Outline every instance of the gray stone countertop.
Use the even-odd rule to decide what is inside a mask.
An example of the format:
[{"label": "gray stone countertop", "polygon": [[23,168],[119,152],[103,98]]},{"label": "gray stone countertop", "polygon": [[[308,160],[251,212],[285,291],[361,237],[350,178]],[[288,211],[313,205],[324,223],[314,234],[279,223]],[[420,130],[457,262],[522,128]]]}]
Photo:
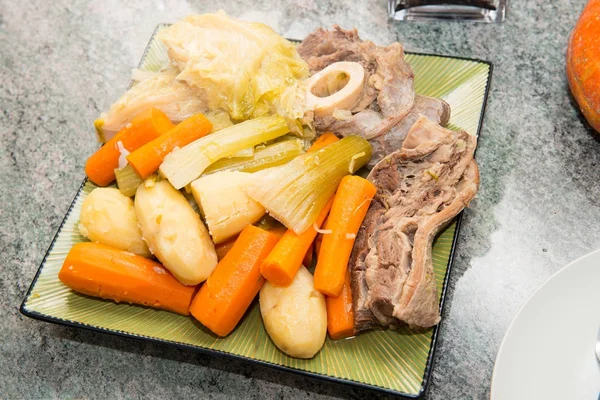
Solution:
[{"label": "gray stone countertop", "polygon": [[22,1],[0,0],[0,254],[0,398],[366,398],[371,392],[234,361],[36,321],[20,315],[17,310],[84,175],[84,160],[97,148],[91,121],[126,89],[132,68],[136,65],[156,24],[175,21],[188,14],[224,9],[232,15],[265,22],[289,38],[301,38],[319,26],[357,27],[362,37],[384,45],[399,40],[407,50],[484,59],[494,63],[494,74],[477,157],[481,171],[481,191],[465,214],[460,235],[427,399],[488,399],[494,362],[502,337],[521,304],[545,280],[563,266],[600,246],[600,142],[571,103],[564,71],[564,58],[568,37],[585,1],[511,1],[506,22],[500,24],[389,22],[384,1],[365,0],[348,2],[307,0],[284,1],[116,1]]}]

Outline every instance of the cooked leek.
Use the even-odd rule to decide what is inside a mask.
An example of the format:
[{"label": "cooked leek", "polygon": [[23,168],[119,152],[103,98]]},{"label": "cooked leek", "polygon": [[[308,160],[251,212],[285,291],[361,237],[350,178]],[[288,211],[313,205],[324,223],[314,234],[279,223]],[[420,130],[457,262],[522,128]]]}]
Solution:
[{"label": "cooked leek", "polygon": [[343,176],[356,172],[370,160],[372,151],[371,145],[363,138],[358,136],[348,136],[315,152],[301,155],[284,165],[260,171],[253,174],[258,178],[246,190],[249,197],[263,205],[270,214],[296,233],[301,234],[313,225],[322,209],[336,190]]},{"label": "cooked leek", "polygon": [[124,195],[128,197],[133,197],[135,194],[138,187],[143,181],[143,180],[135,171],[131,165],[128,164],[124,167],[115,169],[116,180],[119,191]]},{"label": "cooked leek", "polygon": [[255,151],[255,147],[251,145],[251,147],[244,149],[238,151],[230,157],[228,157],[228,159],[235,158],[249,158],[253,157]]},{"label": "cooked leek", "polygon": [[239,157],[222,159],[214,163],[206,169],[204,173],[207,174],[222,171],[230,171],[255,172],[264,169],[281,165],[290,161],[294,158],[304,153],[304,146],[302,141],[298,139],[293,139],[272,144],[261,148],[257,146],[253,157]]},{"label": "cooked leek", "polygon": [[289,132],[286,120],[280,116],[275,115],[249,120],[203,137],[183,147],[168,154],[159,168],[160,173],[167,178],[175,188],[180,189],[201,175],[208,166],[220,159],[231,156],[238,151],[279,137]]}]

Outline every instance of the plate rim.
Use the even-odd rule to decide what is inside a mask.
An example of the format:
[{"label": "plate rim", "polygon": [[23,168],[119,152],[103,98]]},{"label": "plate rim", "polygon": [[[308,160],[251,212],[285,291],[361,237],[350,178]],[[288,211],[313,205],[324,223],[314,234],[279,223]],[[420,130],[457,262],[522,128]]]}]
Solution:
[{"label": "plate rim", "polygon": [[[444,321],[446,300],[448,289],[449,278],[453,267],[458,238],[462,223],[464,210],[455,217],[456,225],[453,237],[445,275],[443,280],[439,305],[441,320],[433,329],[430,345],[424,372],[420,387],[417,393],[408,393],[384,387],[344,378],[322,374],[277,364],[258,359],[214,349],[169,340],[86,324],[27,309],[27,304],[48,257],[70,214],[88,179],[86,176],[79,187],[40,264],[19,308],[19,312],[23,315],[33,319],[65,326],[132,339],[143,342],[147,341],[213,356],[218,356],[268,367],[317,379],[393,395],[411,399],[420,399],[425,393],[429,384],[434,364],[439,332]],[[494,66],[490,61],[474,58],[418,52],[405,51],[405,54],[431,57],[455,59],[488,65],[488,69],[485,89],[476,134],[478,141],[475,151],[475,155],[478,149],[490,92]],[[171,24],[161,23],[156,26],[146,46],[138,64],[138,69],[142,66],[157,32],[164,27]]]},{"label": "plate rim", "polygon": [[584,260],[596,256],[600,259],[600,249],[596,249],[585,254],[568,263],[556,271],[539,285],[535,289],[520,306],[518,310],[515,314],[504,334],[495,359],[490,386],[490,400],[494,400],[494,383],[498,375],[498,362],[505,348],[510,333],[519,318],[532,299],[540,292],[553,280]]}]

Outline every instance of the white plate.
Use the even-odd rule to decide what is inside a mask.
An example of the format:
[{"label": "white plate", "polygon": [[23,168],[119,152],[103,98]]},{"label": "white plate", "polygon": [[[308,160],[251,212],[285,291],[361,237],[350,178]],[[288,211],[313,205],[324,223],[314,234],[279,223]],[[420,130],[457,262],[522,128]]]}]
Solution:
[{"label": "white plate", "polygon": [[536,290],[517,314],[504,337],[497,357],[492,379],[491,400],[579,399],[598,400],[600,391],[600,368],[594,354],[594,346],[600,323],[600,249],[575,261],[563,268]]}]

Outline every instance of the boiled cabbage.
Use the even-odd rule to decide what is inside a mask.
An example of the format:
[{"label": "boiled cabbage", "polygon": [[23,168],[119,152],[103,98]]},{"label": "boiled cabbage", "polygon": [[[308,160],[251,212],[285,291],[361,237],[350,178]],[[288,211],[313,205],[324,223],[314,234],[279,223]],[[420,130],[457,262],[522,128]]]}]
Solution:
[{"label": "boiled cabbage", "polygon": [[172,67],[155,73],[134,71],[134,78],[143,79],[133,86],[116,102],[112,105],[107,113],[103,116],[100,128],[103,136],[102,141],[106,141],[133,119],[134,116],[151,107],[156,107],[165,113],[172,122],[179,122],[192,115],[207,111],[206,101],[202,97],[202,93],[198,93],[186,83],[176,79],[179,71]]},{"label": "boiled cabbage", "polygon": [[181,71],[177,79],[185,82],[195,89],[203,93],[211,110],[226,110],[234,120],[240,121],[276,113],[291,119],[303,118],[304,112],[304,98],[302,89],[298,83],[309,75],[308,67],[298,54],[294,45],[263,24],[232,19],[221,11],[214,14],[192,15],[159,32],[157,36],[168,49],[169,58]]}]

